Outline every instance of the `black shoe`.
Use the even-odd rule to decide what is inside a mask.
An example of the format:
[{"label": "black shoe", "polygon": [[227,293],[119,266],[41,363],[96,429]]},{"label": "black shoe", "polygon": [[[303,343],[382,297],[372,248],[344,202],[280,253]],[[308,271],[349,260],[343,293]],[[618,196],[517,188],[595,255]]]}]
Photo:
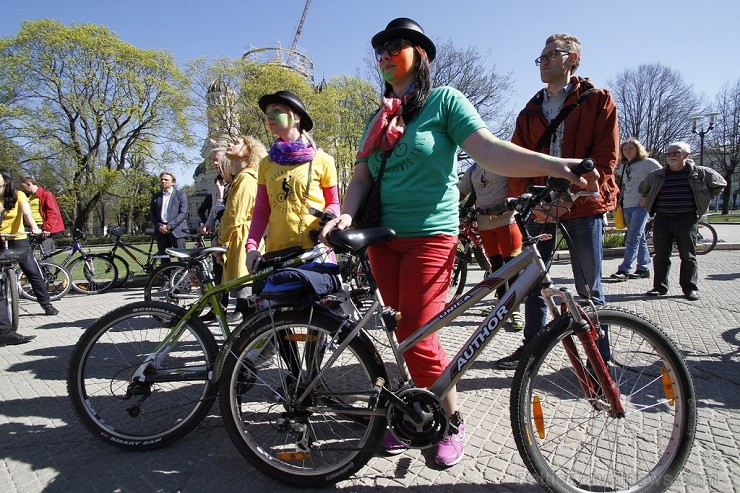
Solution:
[{"label": "black shoe", "polygon": [[618,271],[610,276],[613,279],[622,280],[626,280],[630,277],[629,273],[624,271],[618,270]]},{"label": "black shoe", "polygon": [[12,345],[16,345],[23,344],[29,342],[36,337],[35,335],[27,336],[22,335],[15,332],[11,332],[0,335],[0,346]]},{"label": "black shoe", "polygon": [[48,305],[44,305],[43,308],[46,316],[53,316],[58,314],[60,312],[50,304]]},{"label": "black shoe", "polygon": [[629,279],[646,278],[650,278],[650,271],[648,270],[636,270],[635,272],[628,275]]},{"label": "black shoe", "polygon": [[685,293],[685,297],[687,300],[694,301],[699,300],[700,296],[699,297],[699,292],[696,290],[692,290]]},{"label": "black shoe", "polygon": [[502,358],[498,360],[493,363],[493,367],[496,369],[507,370],[512,370],[517,368],[520,359],[524,351],[524,345],[522,345],[513,353],[509,356]]},{"label": "black shoe", "polygon": [[666,291],[660,290],[656,288],[653,289],[645,293],[646,295],[651,296],[662,296],[666,294],[668,292]]}]

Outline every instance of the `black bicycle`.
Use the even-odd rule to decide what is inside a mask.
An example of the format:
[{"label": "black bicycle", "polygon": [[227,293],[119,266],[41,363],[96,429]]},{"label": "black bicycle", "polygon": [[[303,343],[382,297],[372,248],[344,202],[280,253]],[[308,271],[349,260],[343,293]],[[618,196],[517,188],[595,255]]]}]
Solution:
[{"label": "black bicycle", "polygon": [[[139,268],[133,271],[133,275],[143,275],[150,276],[159,266],[163,258],[170,258],[166,255],[158,255],[155,246],[155,240],[153,234],[151,238],[148,249],[141,248],[122,239],[123,232],[123,228],[114,228],[109,231],[109,235],[115,236],[115,241],[110,251],[100,254],[106,257],[115,264],[118,270],[118,276],[113,287],[119,287],[125,285],[131,277],[132,273],[131,265],[127,259],[117,253],[119,249],[124,254]],[[144,261],[140,260],[143,256]]]},{"label": "black bicycle", "polygon": [[[55,301],[61,298],[69,292],[72,286],[72,282],[70,274],[65,268],[49,259],[45,260],[38,260],[39,268],[46,285],[50,301]],[[30,282],[21,269],[17,266],[16,271],[18,281],[19,293],[22,298],[33,301],[37,301],[37,298]],[[40,237],[33,235],[29,235],[29,242],[33,248],[41,248],[36,244],[42,241]]]}]

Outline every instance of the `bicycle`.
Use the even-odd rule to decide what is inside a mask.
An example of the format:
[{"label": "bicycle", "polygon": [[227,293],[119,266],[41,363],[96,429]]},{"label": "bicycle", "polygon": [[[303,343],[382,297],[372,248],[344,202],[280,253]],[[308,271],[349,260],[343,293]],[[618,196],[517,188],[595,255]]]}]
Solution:
[{"label": "bicycle", "polygon": [[476,220],[478,211],[472,204],[467,204],[460,207],[459,215],[460,219],[460,229],[458,245],[453,267],[448,298],[453,300],[460,296],[466,287],[468,265],[474,256],[480,268],[487,272],[491,272],[492,268],[489,260],[482,243],[478,229]]},{"label": "bicycle", "polygon": [[[61,298],[69,292],[72,286],[71,277],[65,268],[49,260],[39,260],[37,259],[41,273],[46,283],[50,301],[55,301]],[[36,295],[30,283],[23,272],[20,268],[16,268],[20,297],[32,301],[37,301]],[[36,248],[36,244],[40,242],[40,238],[29,234],[29,240],[32,250]]]},{"label": "bicycle", "polygon": [[[197,272],[200,268],[210,272],[213,268],[213,257],[204,258],[205,265],[196,267],[187,265],[179,262],[162,264],[151,272],[144,287],[144,300],[149,301],[162,301],[187,308],[202,296],[205,291],[204,284]],[[197,235],[195,241],[196,248],[205,248],[205,239],[203,235]],[[207,315],[207,306],[205,306],[202,315]]]},{"label": "bicycle", "polygon": [[211,254],[227,252],[223,247],[208,247],[187,250],[167,249],[167,253],[181,260],[199,279],[204,289],[204,294],[187,309],[158,301],[142,301],[119,307],[97,320],[84,332],[71,354],[67,377],[67,387],[73,409],[84,426],[106,443],[128,450],[147,450],[162,447],[184,436],[204,418],[214,403],[217,391],[217,378],[213,379],[214,371],[222,366],[223,355],[217,362],[218,345],[212,332],[198,316],[206,305],[213,311],[219,331],[227,346],[232,335],[244,329],[254,317],[264,316],[263,311],[242,322],[232,333],[220,302],[222,293],[265,278],[277,268],[298,266],[326,256],[327,250],[322,244],[309,250],[261,262],[259,272],[217,285],[209,265]]},{"label": "bicycle", "polygon": [[[137,265],[141,272],[149,276],[156,270],[162,259],[170,257],[163,255],[157,255],[155,247],[155,239],[153,235],[152,236],[147,250],[126,242],[122,238],[123,232],[123,228],[113,228],[108,232],[115,237],[115,242],[109,251],[101,254],[116,264],[118,275],[113,287],[119,287],[125,285],[130,278],[132,272],[129,262],[122,256],[117,253],[119,249],[131,259]],[[143,256],[146,260],[142,262],[138,256]]]},{"label": "bicycle", "polygon": [[[95,294],[102,293],[112,288],[118,276],[118,271],[114,262],[102,254],[91,254],[85,251],[81,243],[87,236],[77,228],[73,234],[73,244],[67,247],[55,249],[51,252],[45,252],[39,241],[34,247],[34,253],[38,252],[37,257],[40,262],[48,261],[61,267],[69,274],[72,289],[79,293],[88,294]],[[55,256],[67,254],[61,262],[57,263],[52,260]]]},{"label": "bicycle", "polygon": [[21,236],[25,236],[27,233],[10,234],[12,233],[4,233],[0,235],[3,245],[3,250],[0,254],[0,295],[5,305],[12,330],[17,331],[19,323],[19,295],[18,278],[15,269],[16,264],[21,261],[26,260],[30,254],[29,249],[12,249],[8,247],[8,240]]},{"label": "bicycle", "polygon": [[[713,226],[704,220],[700,220],[698,223],[696,235],[692,235],[695,247],[695,253],[698,255],[704,255],[709,253],[715,248],[718,241],[718,238],[716,230]],[[649,248],[652,248],[654,218],[650,217],[646,223],[645,228],[645,233]],[[676,250],[677,248],[674,243],[673,249]]]},{"label": "bicycle", "polygon": [[[347,478],[363,467],[375,452],[386,427],[409,448],[427,448],[439,442],[452,426],[441,400],[466,373],[531,289],[540,285],[553,319],[527,347],[514,378],[510,402],[511,422],[517,448],[530,473],[547,491],[664,491],[680,471],[690,452],[697,422],[693,382],[681,354],[667,336],[651,322],[624,309],[604,307],[580,307],[568,289],[554,286],[535,246],[538,239],[527,235],[524,219],[555,188],[565,187],[551,179],[546,187],[532,187],[530,193],[507,201],[506,210],[519,210],[516,221],[524,237],[524,251],[461,296],[400,344],[395,339],[392,322],[397,314],[384,311],[379,293],[369,308],[360,312],[359,322],[316,303],[305,309],[288,306],[276,306],[228,341],[218,357],[226,356],[222,369],[214,372],[220,388],[220,406],[227,431],[239,452],[258,470],[279,481],[299,486],[325,486]],[[428,335],[444,327],[517,274],[508,291],[458,351],[437,381],[426,390],[413,386],[401,355]],[[390,352],[401,379],[393,381],[382,355],[364,326],[376,311],[383,313]],[[357,250],[373,242],[373,238],[358,233],[352,242],[340,231],[329,238],[335,251]],[[619,356],[620,366],[603,360],[595,342],[604,335],[602,326],[608,326],[610,349]],[[276,354],[257,360],[254,355],[271,346]]]}]

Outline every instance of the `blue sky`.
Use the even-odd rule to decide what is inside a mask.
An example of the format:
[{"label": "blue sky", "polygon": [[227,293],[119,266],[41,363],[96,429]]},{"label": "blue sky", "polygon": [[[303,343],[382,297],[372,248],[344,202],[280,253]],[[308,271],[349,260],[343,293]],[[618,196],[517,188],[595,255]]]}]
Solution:
[{"label": "blue sky", "polygon": [[[512,98],[513,107],[520,108],[542,85],[533,60],[540,52],[546,37],[555,32],[568,32],[577,35],[584,46],[579,74],[592,78],[597,85],[604,86],[621,71],[645,63],[659,62],[680,71],[688,83],[711,100],[724,83],[733,83],[740,78],[740,66],[734,53],[740,46],[737,25],[740,20],[740,3],[736,0],[696,1],[674,0],[547,2],[539,0],[500,1],[496,0],[418,0],[390,1],[312,0],[298,43],[313,60],[316,80],[342,74],[361,75],[367,69],[364,60],[369,53],[369,39],[395,17],[411,17],[418,21],[432,39],[441,42],[451,40],[459,47],[476,46],[481,53],[489,53],[488,61],[500,72],[512,74],[517,91]],[[249,45],[258,46],[279,42],[289,47],[306,0],[221,0],[217,2],[186,0],[27,0],[5,0],[0,17],[0,37],[15,36],[22,20],[53,18],[66,24],[89,22],[109,26],[121,39],[138,47],[169,50],[180,63],[202,55],[212,59],[222,56],[239,57]]]}]

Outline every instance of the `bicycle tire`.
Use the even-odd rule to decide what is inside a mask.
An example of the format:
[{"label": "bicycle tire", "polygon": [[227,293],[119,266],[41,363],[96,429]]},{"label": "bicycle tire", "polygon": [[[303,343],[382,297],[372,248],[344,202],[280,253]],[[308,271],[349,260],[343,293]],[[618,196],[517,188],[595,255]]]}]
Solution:
[{"label": "bicycle tire", "polygon": [[608,325],[609,343],[612,353],[618,354],[622,365],[608,364],[608,368],[620,394],[626,415],[622,418],[611,416],[608,409],[599,411],[592,400],[586,399],[561,341],[573,334],[568,315],[559,317],[549,324],[529,343],[515,375],[511,395],[510,410],[515,442],[525,464],[541,486],[550,492],[625,491],[646,493],[664,491],[678,475],[689,454],[696,428],[696,407],[693,383],[685,362],[676,347],[660,329],[640,316],[623,309],[600,307],[591,317],[597,324]]},{"label": "bicycle tire", "polygon": [[126,260],[118,254],[112,255],[109,253],[100,254],[105,256],[115,264],[117,268],[118,275],[115,284],[111,288],[117,288],[125,286],[128,281],[129,281],[131,274],[130,266]]},{"label": "bicycle tire", "polygon": [[197,426],[209,412],[216,398],[217,386],[208,379],[219,349],[214,337],[201,321],[194,317],[188,320],[185,331],[157,362],[149,366],[145,374],[150,378],[162,377],[169,380],[142,384],[132,383],[131,376],[171,330],[173,319],[182,315],[183,310],[168,304],[155,302],[136,302],[113,310],[94,322],[83,334],[71,354],[67,377],[67,390],[75,413],[84,426],[100,439],[113,446],[129,450],[150,450],[165,446],[184,436]]},{"label": "bicycle tire", "polygon": [[[313,487],[330,485],[349,477],[365,465],[375,453],[386,424],[385,416],[355,415],[343,414],[341,410],[369,410],[375,382],[379,377],[387,378],[382,362],[371,344],[364,338],[354,338],[331,367],[327,368],[320,383],[307,399],[300,403],[296,401],[306,374],[317,370],[328,356],[322,351],[327,346],[331,348],[342,322],[341,317],[317,310],[296,311],[288,308],[257,320],[237,338],[225,362],[219,382],[221,410],[227,432],[239,452],[253,466],[271,478],[294,486]],[[278,348],[277,355],[270,358],[264,356],[269,347]],[[307,445],[300,449],[299,441]]]},{"label": "bicycle tire", "polygon": [[3,295],[5,299],[8,316],[13,331],[16,333],[19,325],[19,297],[18,280],[13,269],[11,268],[5,269],[3,287],[4,291]]},{"label": "bicycle tire", "polygon": [[699,222],[697,228],[697,233],[695,239],[695,250],[697,255],[705,255],[712,251],[716,246],[718,239],[717,233],[715,228],[706,222]]},{"label": "bicycle tire", "polygon": [[448,292],[448,300],[453,300],[461,295],[466,286],[468,265],[466,252],[458,250],[456,253],[452,272],[450,280],[450,286]]},{"label": "bicycle tire", "polygon": [[93,254],[77,258],[70,265],[68,271],[72,280],[72,288],[77,292],[85,294],[100,294],[112,288],[115,284],[118,277],[118,271],[115,263],[103,254]]},{"label": "bicycle tire", "polygon": [[[172,263],[162,265],[149,276],[144,291],[144,299],[170,303],[187,309],[204,295],[205,289],[198,276],[193,269],[182,264]],[[207,314],[211,309],[206,306],[196,315]]]},{"label": "bicycle tire", "polygon": [[[39,267],[46,284],[50,299],[50,301],[55,301],[60,299],[70,291],[71,287],[71,279],[69,273],[61,266],[52,262],[44,261],[39,261]],[[33,301],[37,301],[37,298],[30,283],[22,271],[19,268],[17,272],[19,289],[19,293],[22,298]]]}]

